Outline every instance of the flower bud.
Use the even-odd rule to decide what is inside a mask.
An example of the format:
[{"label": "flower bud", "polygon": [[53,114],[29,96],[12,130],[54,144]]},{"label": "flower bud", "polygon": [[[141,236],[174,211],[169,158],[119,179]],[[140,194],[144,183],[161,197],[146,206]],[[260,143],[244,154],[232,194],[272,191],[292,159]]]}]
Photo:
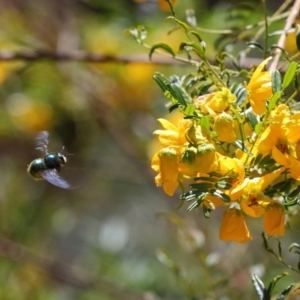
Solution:
[{"label": "flower bud", "polygon": [[207,173],[211,172],[215,169],[217,165],[216,163],[217,161],[215,151],[215,147],[211,144],[203,144],[198,146],[197,150],[195,163],[195,167],[197,171],[203,173]]},{"label": "flower bud", "polygon": [[169,148],[163,148],[163,149],[159,151],[158,155],[160,163],[159,164],[161,176],[161,180],[163,184],[167,181],[172,181],[177,180],[178,172],[178,154],[176,150],[172,148],[168,147]]},{"label": "flower bud", "polygon": [[194,164],[196,157],[196,149],[194,148],[189,148],[191,149],[186,149],[183,153],[181,157],[181,161],[184,165],[189,166],[193,164]]},{"label": "flower bud", "polygon": [[232,116],[228,114],[223,112],[215,118],[214,129],[214,130],[218,135],[217,139],[222,142],[232,143],[236,141],[236,136],[234,130],[234,121]]}]

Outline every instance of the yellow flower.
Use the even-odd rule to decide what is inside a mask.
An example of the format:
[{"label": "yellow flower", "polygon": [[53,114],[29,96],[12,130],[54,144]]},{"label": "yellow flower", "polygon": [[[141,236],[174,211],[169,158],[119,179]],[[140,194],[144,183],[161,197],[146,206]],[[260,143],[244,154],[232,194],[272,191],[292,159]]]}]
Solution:
[{"label": "yellow flower", "polygon": [[299,146],[298,146],[300,139],[300,114],[296,113],[290,116],[286,110],[282,110],[279,114],[274,115],[274,118],[271,123],[262,134],[258,142],[257,147],[257,151],[265,156],[271,154],[273,159],[279,164],[289,169],[291,177],[297,180],[300,180],[300,162],[298,158],[299,154]]},{"label": "yellow flower", "polygon": [[232,143],[236,141],[236,135],[234,130],[235,124],[235,123],[232,116],[227,113],[224,112],[219,115],[215,117],[214,121],[215,121],[213,128],[216,133],[218,134],[217,139],[222,142]]},{"label": "yellow flower", "polygon": [[234,208],[230,208],[225,211],[221,224],[219,236],[220,239],[224,241],[233,241],[243,243],[250,241],[252,238],[248,229],[245,222],[243,214],[239,209]]},{"label": "yellow flower", "polygon": [[166,194],[172,196],[179,185],[178,180],[179,171],[178,170],[178,154],[175,149],[169,148],[164,148],[154,155],[152,162],[152,168],[159,173],[155,178],[156,186],[162,186]]},{"label": "yellow flower", "polygon": [[265,213],[265,209],[270,202],[274,201],[264,196],[263,192],[269,185],[275,181],[278,177],[286,168],[282,167],[273,172],[267,174],[261,177],[256,177],[251,179],[247,178],[242,183],[232,190],[230,192],[230,196],[232,201],[236,201],[240,199],[240,204],[243,211],[248,215],[252,217],[258,217]]},{"label": "yellow flower", "polygon": [[260,115],[266,112],[267,110],[265,105],[267,100],[272,97],[271,74],[267,71],[264,72],[262,71],[268,62],[273,57],[269,57],[262,62],[257,68],[253,74],[249,83],[247,86],[249,100],[254,113]]},{"label": "yellow flower", "polygon": [[237,97],[233,94],[231,92],[228,88],[223,87],[221,91],[216,92],[198,97],[196,101],[196,105],[200,108],[203,113],[207,113],[213,116],[214,116],[218,113],[225,111],[229,108],[230,104],[234,103]]},{"label": "yellow flower", "polygon": [[223,176],[227,175],[231,178],[229,182],[232,186],[233,188],[244,181],[245,177],[245,171],[244,167],[242,163],[239,159],[227,157],[228,156],[221,156],[220,154],[218,161],[218,167],[216,170],[217,173]]},{"label": "yellow flower", "polygon": [[277,235],[284,236],[285,232],[284,215],[284,209],[282,205],[278,203],[270,203],[266,208],[264,216],[264,226],[265,232],[269,235]]},{"label": "yellow flower", "polygon": [[161,144],[163,147],[174,146],[183,146],[187,141],[185,135],[187,130],[191,127],[193,123],[191,120],[181,119],[178,120],[178,125],[177,127],[170,122],[164,119],[158,119],[158,120],[161,124],[163,126],[164,130],[157,130],[153,133],[159,135],[159,140]]}]

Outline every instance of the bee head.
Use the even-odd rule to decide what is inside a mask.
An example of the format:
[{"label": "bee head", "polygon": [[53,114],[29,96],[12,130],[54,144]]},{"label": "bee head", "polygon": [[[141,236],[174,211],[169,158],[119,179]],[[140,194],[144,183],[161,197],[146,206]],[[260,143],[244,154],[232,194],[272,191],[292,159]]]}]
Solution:
[{"label": "bee head", "polygon": [[58,158],[61,164],[64,165],[66,164],[67,160],[67,159],[63,154],[59,153],[57,153]]}]

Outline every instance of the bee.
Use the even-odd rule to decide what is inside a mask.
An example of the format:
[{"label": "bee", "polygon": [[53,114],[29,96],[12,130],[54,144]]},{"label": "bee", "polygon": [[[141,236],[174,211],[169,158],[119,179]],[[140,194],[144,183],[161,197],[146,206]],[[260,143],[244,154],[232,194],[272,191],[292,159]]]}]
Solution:
[{"label": "bee", "polygon": [[38,158],[32,161],[29,165],[27,169],[28,174],[35,180],[45,180],[52,184],[61,188],[69,189],[76,188],[76,186],[72,186],[68,181],[61,176],[60,172],[67,162],[66,156],[59,152],[55,153],[56,152],[48,152],[48,141],[49,133],[46,131],[42,131],[35,137],[36,143],[36,150],[42,151],[44,154],[44,158]]}]

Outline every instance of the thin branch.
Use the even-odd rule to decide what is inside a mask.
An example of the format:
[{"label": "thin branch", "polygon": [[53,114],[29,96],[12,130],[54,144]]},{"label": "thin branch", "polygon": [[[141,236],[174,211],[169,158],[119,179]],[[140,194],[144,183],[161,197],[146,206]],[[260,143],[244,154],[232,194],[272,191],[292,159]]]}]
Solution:
[{"label": "thin branch", "polygon": [[[284,31],[281,35],[277,44],[280,48],[284,48],[286,37],[286,33],[292,26],[293,25],[300,10],[300,0],[295,0],[294,4],[286,21]],[[270,66],[269,71],[272,72],[276,69],[279,62],[282,51],[281,49],[277,49],[276,52],[276,54]]]},{"label": "thin branch", "polygon": [[57,61],[77,61],[81,62],[102,63],[120,63],[125,64],[129,63],[158,64],[168,65],[179,64],[184,64],[180,62],[175,62],[175,60],[167,57],[154,57],[151,62],[148,56],[144,55],[119,56],[96,53],[90,53],[82,51],[62,52],[56,52],[39,50],[34,52],[29,52],[0,51],[0,61],[19,61],[17,60],[30,61],[48,60]]}]

